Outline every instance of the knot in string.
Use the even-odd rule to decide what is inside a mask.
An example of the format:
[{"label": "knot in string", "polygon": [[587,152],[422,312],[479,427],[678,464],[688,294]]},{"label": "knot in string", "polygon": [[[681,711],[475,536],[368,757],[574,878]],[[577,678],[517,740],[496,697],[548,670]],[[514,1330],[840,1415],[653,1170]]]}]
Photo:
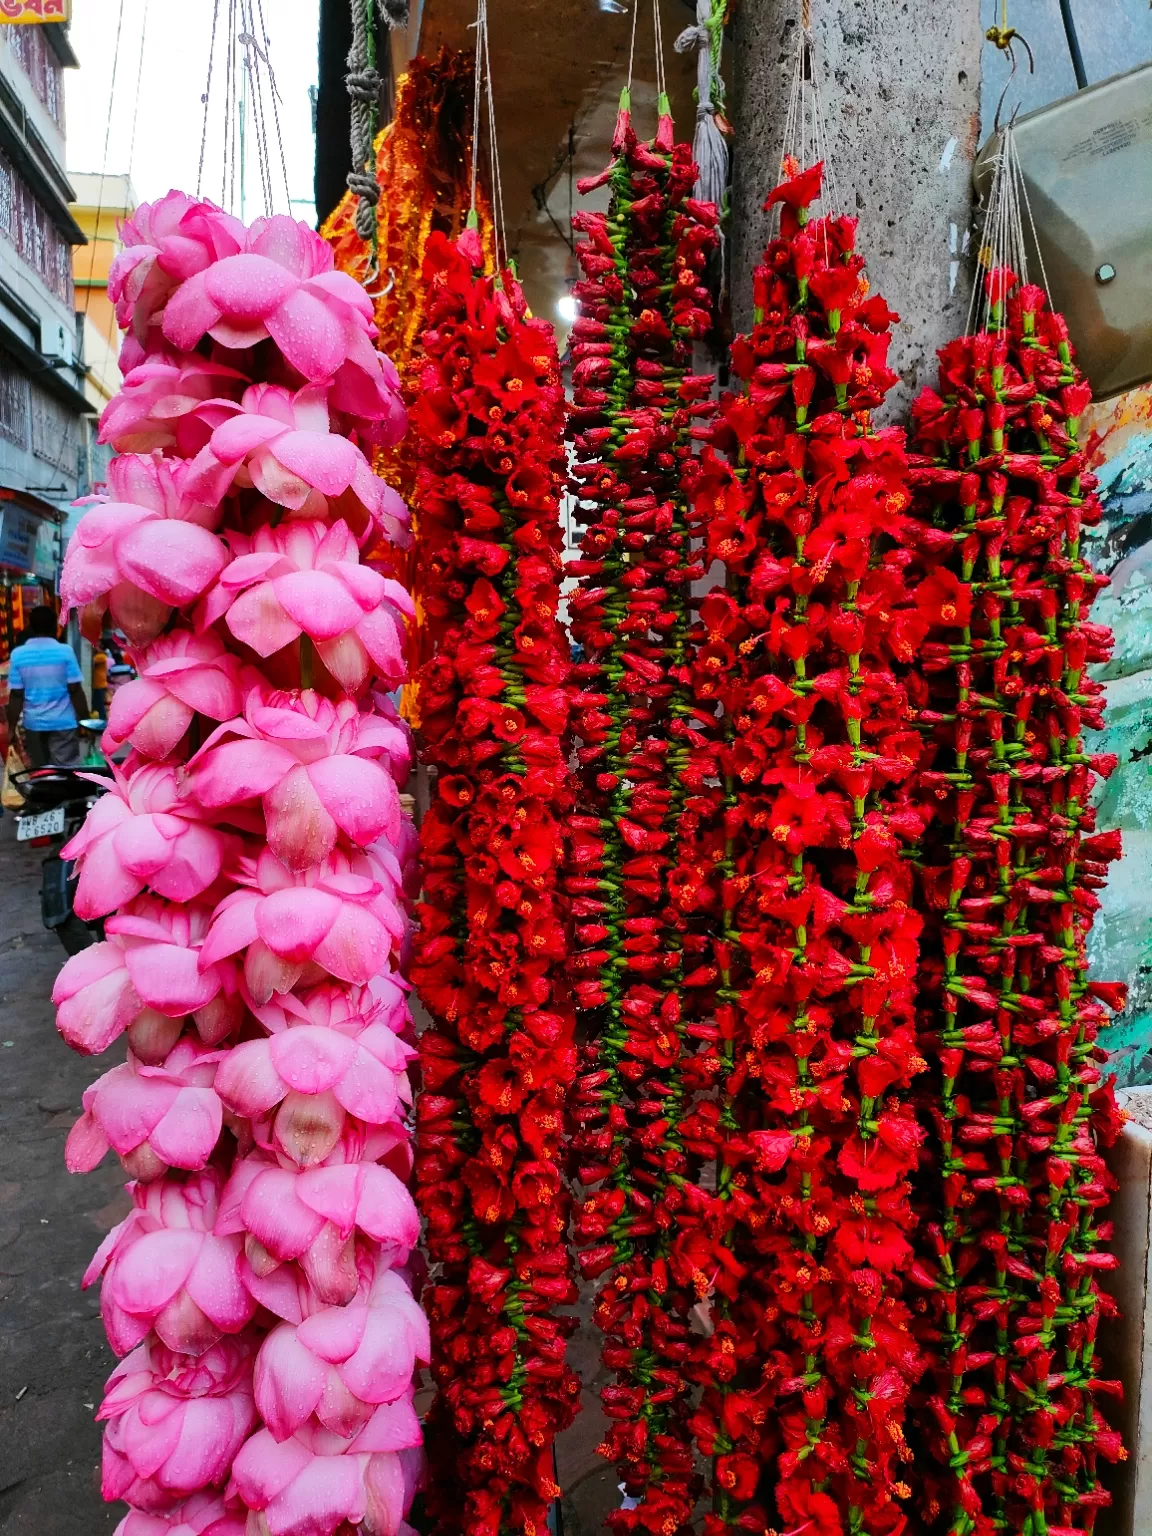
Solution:
[{"label": "knot in string", "polygon": [[382,82],[382,78],[376,69],[370,67],[366,69],[350,72],[344,77],[345,85],[349,95],[354,101],[374,104],[378,102]]},{"label": "knot in string", "polygon": [[985,38],[1002,51],[1010,51],[1013,40],[1018,36],[1015,27],[993,25],[986,30]]}]

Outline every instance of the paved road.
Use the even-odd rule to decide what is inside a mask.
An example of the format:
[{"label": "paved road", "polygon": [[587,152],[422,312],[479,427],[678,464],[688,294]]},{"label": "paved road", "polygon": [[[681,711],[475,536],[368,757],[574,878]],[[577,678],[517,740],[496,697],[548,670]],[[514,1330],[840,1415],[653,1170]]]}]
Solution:
[{"label": "paved road", "polygon": [[97,1289],[81,1293],[79,1280],[101,1236],[127,1212],[121,1168],[112,1158],[93,1174],[71,1177],[63,1166],[64,1137],[79,1112],[83,1088],[123,1055],[118,1046],[98,1060],[79,1058],[56,1036],[49,993],[64,955],[58,943],[41,926],[39,908],[39,852],[15,844],[13,818],[7,811],[0,823],[0,1531],[7,1536],[94,1536],[113,1531],[124,1508],[104,1506],[99,1496],[99,1428],[92,1419],[114,1359],[106,1345],[99,1316]]},{"label": "paved road", "polygon": [[[41,927],[39,905],[40,852],[16,845],[12,815],[0,820],[0,1532],[5,1536],[100,1536],[113,1531],[124,1508],[104,1506],[99,1495],[100,1428],[92,1419],[113,1362],[99,1319],[98,1288],[81,1293],[79,1281],[100,1238],[129,1210],[120,1166],[111,1156],[91,1175],[69,1176],[62,1161],[65,1136],[79,1113],[82,1090],[124,1055],[121,1043],[101,1058],[80,1058],[55,1033],[50,991],[64,956],[60,945]],[[611,1471],[594,1450],[606,1427],[595,1395],[600,1382],[597,1341],[587,1322],[591,1297],[584,1297],[580,1310],[584,1325],[572,1355],[585,1381],[584,1412],[560,1441],[557,1460],[563,1489],[565,1536],[592,1536],[619,1501]]]}]

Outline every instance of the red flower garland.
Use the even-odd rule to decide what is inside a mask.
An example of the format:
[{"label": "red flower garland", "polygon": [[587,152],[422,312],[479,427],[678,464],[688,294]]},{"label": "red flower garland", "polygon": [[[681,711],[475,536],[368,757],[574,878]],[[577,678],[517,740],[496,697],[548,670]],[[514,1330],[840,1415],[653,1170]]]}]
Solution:
[{"label": "red flower garland", "polygon": [[607,173],[613,194],[609,212],[580,214],[581,311],[573,333],[575,481],[586,521],[581,559],[567,568],[583,580],[570,599],[572,633],[584,654],[574,671],[582,789],[568,888],[577,920],[576,993],[592,1029],[575,1103],[578,1175],[589,1192],[578,1209],[576,1232],[585,1276],[608,1275],[596,1301],[595,1322],[605,1333],[604,1362],[617,1379],[602,1395],[611,1426],[601,1452],[614,1460],[636,1505],[610,1515],[612,1529],[672,1533],[687,1528],[698,1492],[688,1421],[691,1288],[678,1285],[667,1264],[674,1231],[700,1199],[698,1165],[685,1150],[678,1124],[692,1093],[685,1027],[685,934],[667,885],[685,800],[680,773],[689,705],[684,667],[692,581],[704,573],[691,541],[684,487],[691,473],[693,420],[711,412],[711,378],[691,375],[692,345],[711,325],[710,297],[701,275],[717,239],[715,210],[689,197],[697,173],[688,144],[676,144],[665,101],[654,141],[638,143],[624,99]]},{"label": "red flower garland", "polygon": [[1101,516],[1079,435],[1079,418],[1091,395],[1073,364],[1062,317],[1047,311],[1043,292],[1001,269],[988,274],[989,330],[953,342],[940,353],[943,396],[924,390],[913,410],[922,454],[914,461],[924,558],[916,599],[932,630],[921,655],[929,692],[918,717],[936,752],[921,782],[937,814],[921,858],[921,904],[928,916],[921,990],[921,1049],[934,1065],[923,1116],[936,1132],[919,1190],[923,1221],[917,1277],[928,1295],[922,1335],[933,1362],[924,1390],[921,1439],[941,1470],[925,1479],[921,1505],[930,1529],[958,1536],[1088,1532],[1109,1496],[1097,1481],[1096,1458],[1123,1455],[1119,1439],[1098,1415],[1097,1398],[1119,1385],[1099,1380],[1094,1350],[1098,1320],[1115,1309],[1095,1278],[1115,1260],[1098,1250],[1111,1228],[1094,1220],[1113,1184],[1097,1148],[1120,1128],[1110,1084],[1101,1087],[1097,1033],[1123,989],[1087,980],[1085,940],[1108,861],[1119,855],[1119,834],[1096,834],[1090,791],[1116,760],[1086,753],[1081,731],[1101,726],[1101,686],[1085,676],[1086,664],[1107,659],[1112,636],[1086,617],[1102,579],[1082,559],[1080,531]]},{"label": "red flower garland", "polygon": [[702,1451],[714,1458],[710,1536],[732,1528],[763,1531],[773,1499],[784,1528],[825,1536],[902,1531],[905,1477],[904,1402],[922,1367],[903,1290],[911,1258],[909,1184],[922,1137],[908,1090],[922,1067],[912,1026],[918,929],[906,856],[925,820],[908,791],[921,743],[906,723],[910,701],[900,677],[926,627],[904,589],[906,465],[901,432],[873,429],[869,413],[896,379],[885,363],[893,317],[881,297],[868,298],[851,218],[808,219],[807,205],[820,191],[820,166],[788,179],[768,200],[782,205],[781,231],[755,275],[756,328],[732,347],[732,365],[746,392],[725,400],[714,435],[694,491],[711,557],[726,566],[726,586],[703,599],[692,676],[699,704],[691,768],[700,831],[677,871],[681,902],[711,920],[716,1039],[706,1050],[719,1093],[684,1122],[687,1142],[716,1155],[719,1176],[709,1219],[680,1246],[677,1263],[713,1296],[713,1336],[697,1350],[694,1372],[704,1391],[694,1424]]},{"label": "red flower garland", "polygon": [[567,1241],[568,1199],[562,1177],[565,1102],[575,1071],[574,1022],[564,977],[568,955],[557,873],[572,793],[562,746],[567,720],[567,646],[557,620],[561,538],[557,501],[563,482],[563,395],[551,326],[529,318],[516,281],[479,276],[480,244],[471,230],[455,244],[433,235],[427,256],[431,298],[420,389],[411,417],[421,461],[418,488],[426,612],[438,652],[421,677],[424,760],[436,771],[433,798],[420,830],[425,876],[414,978],[433,1025],[420,1037],[423,1086],[418,1108],[417,1179],[430,1259],[438,1267],[424,1295],[431,1323],[437,1397],[428,1418],[429,1511],[439,1532],[541,1536],[555,1495],[552,1439],[575,1414],[580,1384],[563,1359],[573,1320],[555,1312],[576,1298]]}]

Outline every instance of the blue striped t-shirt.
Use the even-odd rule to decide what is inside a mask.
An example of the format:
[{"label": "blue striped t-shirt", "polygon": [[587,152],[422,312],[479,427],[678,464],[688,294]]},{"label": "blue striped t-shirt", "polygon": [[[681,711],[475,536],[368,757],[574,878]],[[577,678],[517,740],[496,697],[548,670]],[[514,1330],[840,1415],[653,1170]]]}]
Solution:
[{"label": "blue striped t-shirt", "polygon": [[23,722],[26,729],[37,731],[69,730],[76,726],[77,720],[69,695],[69,685],[82,683],[82,676],[75,654],[67,644],[45,637],[34,637],[12,650],[9,671],[9,691],[24,690]]}]

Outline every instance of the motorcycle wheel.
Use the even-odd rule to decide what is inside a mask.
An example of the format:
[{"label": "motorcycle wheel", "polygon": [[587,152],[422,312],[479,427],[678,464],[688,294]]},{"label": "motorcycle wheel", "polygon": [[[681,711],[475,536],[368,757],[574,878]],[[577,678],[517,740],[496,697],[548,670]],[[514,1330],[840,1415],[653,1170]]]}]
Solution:
[{"label": "motorcycle wheel", "polygon": [[96,942],[95,937],[84,921],[72,914],[54,930],[66,952],[70,956],[76,955]]}]

